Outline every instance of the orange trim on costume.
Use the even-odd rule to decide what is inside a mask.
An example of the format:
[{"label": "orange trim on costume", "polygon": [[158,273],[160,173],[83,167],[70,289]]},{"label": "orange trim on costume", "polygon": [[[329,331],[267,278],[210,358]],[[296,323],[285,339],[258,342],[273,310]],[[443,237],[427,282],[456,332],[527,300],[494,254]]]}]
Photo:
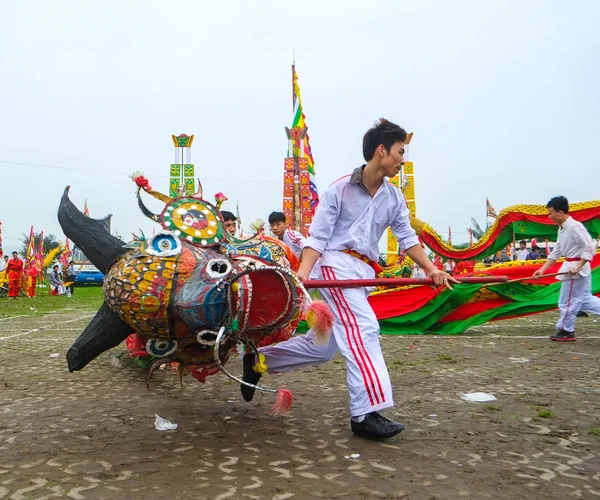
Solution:
[{"label": "orange trim on costume", "polygon": [[348,249],[345,249],[341,251],[346,253],[364,262],[374,269],[377,276],[384,271],[378,263],[370,259],[366,256],[356,251]]}]

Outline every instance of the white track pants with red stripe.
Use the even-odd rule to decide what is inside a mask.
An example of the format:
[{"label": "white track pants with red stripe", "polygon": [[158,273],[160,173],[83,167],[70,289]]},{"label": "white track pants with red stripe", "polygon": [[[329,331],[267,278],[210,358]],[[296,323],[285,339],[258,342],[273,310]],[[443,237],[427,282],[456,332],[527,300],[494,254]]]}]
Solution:
[{"label": "white track pants with red stripe", "polygon": [[600,315],[600,298],[591,294],[591,275],[574,279],[566,279],[562,281],[560,292],[559,301],[560,318],[556,326],[557,330],[564,330],[568,332],[573,332],[575,328],[576,315],[581,310],[595,314]]},{"label": "white track pants with red stripe", "polygon": [[[352,416],[358,416],[393,406],[392,389],[388,373],[379,342],[379,326],[374,313],[367,300],[369,290],[362,288],[354,289],[322,289],[321,294],[330,307],[335,317],[331,341],[325,346],[314,345],[311,330],[305,335],[293,337],[287,341],[260,349],[264,356],[270,373],[282,373],[329,361],[339,349],[345,359],[347,370],[347,381],[350,397],[350,412]],[[313,274],[318,279],[333,280],[374,278],[374,272],[370,266],[355,258],[339,252],[325,252]]]}]

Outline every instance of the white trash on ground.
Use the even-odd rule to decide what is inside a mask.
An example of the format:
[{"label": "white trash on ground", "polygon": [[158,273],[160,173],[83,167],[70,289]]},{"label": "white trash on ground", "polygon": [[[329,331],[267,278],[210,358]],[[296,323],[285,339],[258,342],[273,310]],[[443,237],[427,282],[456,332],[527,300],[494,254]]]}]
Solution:
[{"label": "white trash on ground", "polygon": [[476,392],[474,393],[461,393],[460,397],[464,400],[470,402],[480,402],[478,403],[494,401],[498,399],[493,395],[489,394],[480,392]]},{"label": "white trash on ground", "polygon": [[525,358],[516,358],[510,357],[509,360],[513,363],[525,363],[530,361],[529,359]]},{"label": "white trash on ground", "polygon": [[111,351],[108,356],[109,360],[109,362],[112,366],[120,368],[122,365],[120,357],[120,355],[115,354]]},{"label": "white trash on ground", "polygon": [[178,424],[173,423],[157,415],[155,415],[155,423],[154,425],[156,429],[160,431],[169,430],[173,430],[177,429],[178,425]]},{"label": "white trash on ground", "polygon": [[348,456],[346,456],[343,458],[350,459],[356,459],[360,457],[360,454],[356,453],[352,454]]}]

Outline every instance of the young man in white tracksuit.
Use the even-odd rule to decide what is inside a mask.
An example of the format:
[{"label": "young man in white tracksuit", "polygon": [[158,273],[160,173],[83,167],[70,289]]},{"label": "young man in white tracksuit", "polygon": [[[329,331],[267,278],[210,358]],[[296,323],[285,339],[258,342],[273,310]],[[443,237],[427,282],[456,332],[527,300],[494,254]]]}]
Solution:
[{"label": "young man in white tracksuit", "polygon": [[269,216],[268,221],[270,225],[271,232],[280,240],[287,244],[294,254],[300,259],[305,239],[302,234],[288,227],[285,215],[281,212],[272,212]]},{"label": "young man in white tracksuit", "polygon": [[557,276],[557,280],[562,280],[559,299],[559,307],[560,315],[556,328],[557,332],[549,338],[554,341],[575,341],[575,323],[576,317],[580,310],[600,315],[600,299],[591,294],[591,267],[590,262],[595,255],[596,245],[583,224],[568,215],[569,209],[568,199],[563,196],[551,198],[547,205],[549,218],[559,226],[557,242],[543,266],[533,274],[533,278],[538,278],[560,258],[566,257],[559,272],[569,274]]},{"label": "young man in white tracksuit", "polygon": [[[399,172],[404,161],[404,143],[407,134],[401,127],[381,118],[363,137],[363,155],[367,163],[332,184],[322,196],[310,230],[310,236],[305,240],[298,277],[303,280],[312,278],[328,280],[368,279],[376,277],[379,240],[387,228],[391,227],[400,245],[416,263],[422,267],[438,286],[454,280],[445,273],[437,269],[427,258],[409,221],[409,211],[401,191],[386,180]],[[367,300],[370,290],[363,288],[333,288],[321,290],[321,294],[330,307],[335,317],[332,338],[327,346],[314,345],[311,331],[305,335],[293,337],[287,341],[260,349],[270,373],[282,373],[329,361],[339,350],[346,361],[352,431],[358,436],[384,440],[404,430],[403,424],[392,421],[380,415],[379,411],[393,406],[392,387],[379,342],[379,326],[374,313]],[[261,376],[253,370],[256,360],[252,353],[244,356],[244,381],[256,384]],[[242,395],[249,402],[255,393],[253,388],[242,385]]]}]

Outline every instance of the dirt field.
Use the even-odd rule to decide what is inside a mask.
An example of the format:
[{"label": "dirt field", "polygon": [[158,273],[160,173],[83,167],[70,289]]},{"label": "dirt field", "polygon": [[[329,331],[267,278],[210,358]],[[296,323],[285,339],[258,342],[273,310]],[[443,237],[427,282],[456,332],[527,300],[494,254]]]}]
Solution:
[{"label": "dirt field", "polygon": [[[259,394],[250,405],[241,400],[238,387],[219,374],[203,385],[187,377],[182,391],[175,373],[157,371],[149,393],[145,386],[145,373],[126,358],[120,368],[111,365],[106,353],[81,372],[72,374],[66,370],[65,352],[94,314],[82,307],[51,314],[0,319],[0,498],[211,499],[401,498],[414,499],[461,498],[567,499],[600,497],[600,325],[591,318],[578,320],[578,343],[556,344],[546,340],[557,315],[552,313],[480,327],[458,337],[384,337],[382,343],[395,387],[396,408],[386,414],[407,424],[405,433],[384,444],[354,438],[349,429],[344,366],[339,358],[324,366],[272,378],[270,386],[288,385],[296,397],[290,416],[274,418],[266,413],[274,401],[270,394]],[[490,392],[498,398],[494,403],[475,404],[461,400],[461,392]],[[155,413],[179,425],[175,431],[160,432],[154,429]],[[228,365],[236,374],[241,372],[239,360]]]}]

